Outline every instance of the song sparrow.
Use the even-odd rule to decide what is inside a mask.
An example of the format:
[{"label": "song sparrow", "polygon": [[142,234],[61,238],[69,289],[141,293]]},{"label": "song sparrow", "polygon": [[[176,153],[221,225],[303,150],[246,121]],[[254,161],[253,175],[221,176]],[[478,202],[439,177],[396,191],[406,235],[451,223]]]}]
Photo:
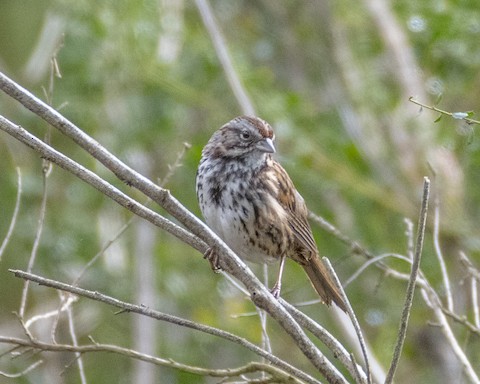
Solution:
[{"label": "song sparrow", "polygon": [[[277,298],[280,293],[281,279],[285,258],[291,258],[303,267],[323,302],[329,306],[333,300],[342,310],[346,311],[346,306],[330,274],[320,258],[307,218],[308,211],[303,199],[296,189],[287,173],[281,165],[273,159],[271,154],[275,152],[273,130],[268,123],[257,117],[240,116],[232,120],[216,131],[202,151],[202,156],[197,173],[196,184],[197,196],[202,213],[208,225],[237,255],[245,260],[260,263],[270,263],[280,259],[280,268],[277,281],[272,292]],[[212,252],[207,252],[206,257],[212,257]],[[211,267],[218,268],[214,260]]]}]

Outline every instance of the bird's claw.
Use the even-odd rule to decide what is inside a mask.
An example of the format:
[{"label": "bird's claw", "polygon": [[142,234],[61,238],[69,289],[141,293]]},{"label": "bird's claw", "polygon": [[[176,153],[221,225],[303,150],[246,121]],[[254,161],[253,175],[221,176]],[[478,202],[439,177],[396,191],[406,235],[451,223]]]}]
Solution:
[{"label": "bird's claw", "polygon": [[281,284],[280,284],[277,282],[270,291],[270,293],[275,297],[273,298],[278,299],[280,296],[281,288]]},{"label": "bird's claw", "polygon": [[219,260],[219,256],[217,251],[212,247],[212,248],[207,249],[207,250],[204,254],[204,259],[208,260],[212,269],[215,273],[219,273],[223,269],[220,267]]}]

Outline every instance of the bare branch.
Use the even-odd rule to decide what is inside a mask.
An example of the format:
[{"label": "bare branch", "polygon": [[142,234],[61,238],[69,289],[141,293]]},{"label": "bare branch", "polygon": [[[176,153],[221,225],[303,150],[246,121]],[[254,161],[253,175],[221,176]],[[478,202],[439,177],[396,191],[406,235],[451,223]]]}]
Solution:
[{"label": "bare branch", "polygon": [[419,269],[424,239],[430,191],[430,180],[425,176],[424,181],[422,204],[418,224],[418,229],[414,255],[411,270],[410,279],[408,283],[404,307],[402,313],[398,335],[397,341],[392,361],[385,382],[389,384],[393,382],[394,375],[399,362],[405,340],[408,323],[413,300],[417,277]]},{"label": "bare branch", "polygon": [[[75,331],[75,327],[73,317],[72,308],[70,305],[67,309],[67,314],[69,331],[73,346],[77,347],[78,345],[77,337]],[[79,371],[80,379],[82,384],[87,384],[83,361],[81,353],[75,351],[75,355]]]},{"label": "bare branch", "polygon": [[442,115],[446,115],[458,120],[462,120],[469,124],[480,124],[480,121],[476,120],[470,118],[468,112],[453,112],[453,113],[445,111],[434,106],[430,106],[423,103],[417,100],[413,97],[409,97],[409,101],[423,108],[425,108],[439,113]]},{"label": "bare branch", "polygon": [[[179,363],[171,359],[164,359],[139,352],[134,350],[113,345],[96,343],[78,346],[66,344],[52,344],[24,339],[0,336],[0,343],[5,343],[34,349],[42,351],[59,352],[72,352],[78,354],[105,352],[113,353],[154,364],[160,366],[167,367],[198,375],[225,378],[231,378],[240,376],[246,374],[259,373],[264,372],[270,375],[274,383],[288,383],[299,384],[303,382],[295,378],[289,373],[269,364],[264,364],[256,362],[252,362],[241,367],[224,369],[208,369]],[[6,377],[18,377],[25,374],[40,364],[41,361],[35,363],[20,374],[12,375]],[[313,379],[313,381],[305,380],[306,383],[320,383]]]},{"label": "bare branch", "polygon": [[[290,336],[302,352],[321,373],[331,382],[347,383],[342,375],[323,355],[305,334],[301,328],[243,262],[225,244],[222,240],[166,190],[158,186],[125,164],[109,152],[96,141],[78,128],[55,110],[34,96],[29,92],[0,73],[0,89],[19,101],[26,107],[68,136],[109,169],[122,181],[135,188],[149,197],[171,214],[193,233],[199,237],[211,247],[215,246],[220,257],[220,267],[240,280],[248,290],[255,305],[267,311]],[[113,188],[97,176],[84,168],[79,166],[50,147],[45,152],[45,144],[21,128],[13,125],[4,118],[0,118],[0,128],[6,131],[32,148],[42,153],[42,156],[52,156],[57,160],[61,159],[60,165],[67,168],[77,176],[91,181],[94,186],[111,197]],[[180,233],[184,236],[182,240],[200,250],[205,251],[207,247],[193,236],[179,227],[173,232],[174,224],[159,216],[159,220],[166,230],[176,235]],[[131,210],[133,204],[135,210],[148,217],[154,213],[141,206],[136,202],[119,192],[112,195],[117,198]]]},{"label": "bare branch", "polygon": [[[36,258],[39,245],[43,230],[46,213],[47,203],[47,190],[48,182],[47,184],[48,177],[50,173],[50,166],[45,164],[44,163],[43,172],[43,185],[42,198],[38,221],[37,229],[32,249],[27,268],[27,271],[30,272],[33,268]],[[24,316],[27,299],[29,285],[29,281],[25,281],[23,289],[20,303],[19,316],[23,318]]]},{"label": "bare branch", "polygon": [[140,314],[158,320],[167,322],[199,331],[222,338],[240,345],[269,361],[276,366],[307,382],[313,383],[317,383],[316,380],[294,367],[243,338],[222,330],[204,325],[185,319],[153,310],[145,306],[131,304],[97,292],[83,289],[78,287],[53,280],[44,278],[40,276],[18,270],[9,270],[17,277],[23,278],[42,285],[60,290],[101,302],[117,307],[124,311]]},{"label": "bare branch", "polygon": [[[44,362],[41,360],[39,360],[29,366],[21,372],[15,374],[11,374],[4,372],[0,371],[0,376],[3,376],[9,378],[18,378],[24,376],[31,371]],[[1,341],[1,336],[0,338],[0,343]]]},{"label": "bare branch", "polygon": [[[347,309],[347,313],[351,321],[356,333],[364,359],[366,371],[367,383],[371,384],[371,378],[370,369],[365,340],[362,333],[360,325],[346,294],[344,289],[329,260],[325,257],[321,258],[324,262],[324,263],[329,270],[330,274],[335,282],[341,294],[343,300],[346,304]],[[358,377],[358,368],[354,361],[353,363],[354,367],[356,370]]]},{"label": "bare branch", "polygon": [[58,312],[63,312],[67,310],[77,299],[75,296],[69,295],[68,294],[68,299],[65,301],[63,301],[61,306],[59,309],[38,315],[33,316],[24,323],[24,326],[28,329],[35,323],[40,320],[44,320],[58,315],[60,313]]},{"label": "bare branch", "polygon": [[480,282],[480,272],[472,263],[464,252],[459,252],[460,260],[468,275],[470,280],[471,292],[471,300],[475,326],[478,330],[480,327],[480,304],[478,296],[478,282]]},{"label": "bare branch", "polygon": [[[420,271],[420,278],[416,279],[416,284],[422,289],[423,297],[427,305],[431,306],[445,336],[447,341],[451,346],[455,354],[461,363],[467,376],[473,383],[478,383],[478,378],[464,352],[458,343],[444,315],[446,315],[463,324],[473,332],[477,334],[478,330],[475,326],[456,314],[448,312],[442,305],[436,293]],[[335,227],[318,216],[310,212],[310,217],[316,222],[320,224],[323,228],[331,233],[340,240],[368,258],[374,257],[372,253],[362,247],[357,247],[357,243],[346,236],[339,231]],[[388,267],[384,264],[375,259],[375,265],[386,271],[391,276],[397,279],[404,280],[410,280],[409,276],[405,274]],[[460,259],[467,267],[471,274],[478,280],[480,275],[477,269],[473,267],[466,257]],[[397,255],[391,255],[403,259],[405,256]],[[377,256],[380,258],[391,256],[387,254],[388,255]]]},{"label": "bare branch", "polygon": [[367,377],[360,366],[356,367],[354,362],[352,362],[350,353],[345,349],[343,345],[319,324],[297,309],[292,305],[281,298],[279,298],[281,303],[300,325],[309,331],[331,350],[334,355],[348,370],[352,377],[356,377],[360,374],[360,383],[367,382]]},{"label": "bare branch", "polygon": [[459,252],[460,260],[466,269],[468,274],[470,275],[479,281],[480,281],[480,272],[473,264],[464,252]]},{"label": "bare branch", "polygon": [[439,232],[440,222],[440,204],[439,199],[437,196],[435,200],[434,231],[433,236],[435,251],[440,266],[445,293],[447,301],[447,307],[449,311],[453,311],[453,297],[446,265],[440,244]]},{"label": "bare branch", "polygon": [[436,320],[446,340],[452,349],[455,355],[461,363],[465,376],[473,383],[479,384],[480,380],[473,368],[471,363],[465,353],[455,336],[448,322],[440,301],[439,297],[429,284],[422,288],[422,293],[426,302],[432,309],[436,318]]},{"label": "bare branch", "polygon": [[443,307],[441,308],[444,314],[451,318],[455,321],[464,326],[471,332],[476,335],[480,337],[480,330],[479,326],[473,324],[467,320],[465,316],[460,316],[454,313]]},{"label": "bare branch", "polygon": [[478,292],[478,288],[477,279],[476,279],[472,276],[471,278],[470,276],[471,288],[471,297],[472,305],[474,316],[474,321],[476,328],[480,327],[480,314],[479,307]]},{"label": "bare branch", "polygon": [[201,252],[206,251],[206,245],[197,238],[187,231],[153,211],[145,207],[105,181],[95,174],[49,146],[33,135],[21,127],[14,124],[2,116],[0,116],[0,128],[39,153],[42,157],[46,158],[55,164],[68,171],[96,189],[130,211],[172,234],[178,238]]},{"label": "bare branch", "polygon": [[367,260],[362,266],[358,268],[358,270],[354,273],[344,282],[343,286],[346,287],[359,277],[361,273],[367,269],[370,265],[377,265],[378,262],[386,258],[391,257],[406,261],[410,264],[411,264],[411,260],[404,256],[399,254],[388,253],[376,256],[371,259]]},{"label": "bare branch", "polygon": [[191,148],[191,144],[184,142],[182,148],[178,153],[173,164],[169,164],[168,167],[168,171],[166,175],[158,182],[159,186],[164,187],[168,184],[170,180],[174,175],[177,170],[183,165],[183,159],[188,150]]}]

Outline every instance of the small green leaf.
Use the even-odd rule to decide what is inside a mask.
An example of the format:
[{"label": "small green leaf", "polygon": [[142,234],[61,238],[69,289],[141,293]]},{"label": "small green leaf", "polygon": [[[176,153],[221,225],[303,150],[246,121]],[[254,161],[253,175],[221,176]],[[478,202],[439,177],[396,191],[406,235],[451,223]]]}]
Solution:
[{"label": "small green leaf", "polygon": [[441,119],[443,115],[441,113],[436,120],[435,119],[434,123],[438,123]]}]

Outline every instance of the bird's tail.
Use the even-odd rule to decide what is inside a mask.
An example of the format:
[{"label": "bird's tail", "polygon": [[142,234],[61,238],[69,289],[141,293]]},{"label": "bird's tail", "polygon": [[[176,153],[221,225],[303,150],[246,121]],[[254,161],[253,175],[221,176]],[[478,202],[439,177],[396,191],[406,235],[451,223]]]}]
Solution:
[{"label": "bird's tail", "polygon": [[345,312],[347,312],[347,307],[345,301],[344,301],[340,292],[327,268],[319,257],[314,256],[307,263],[302,265],[312,284],[322,300],[327,305],[331,305],[332,301]]}]

